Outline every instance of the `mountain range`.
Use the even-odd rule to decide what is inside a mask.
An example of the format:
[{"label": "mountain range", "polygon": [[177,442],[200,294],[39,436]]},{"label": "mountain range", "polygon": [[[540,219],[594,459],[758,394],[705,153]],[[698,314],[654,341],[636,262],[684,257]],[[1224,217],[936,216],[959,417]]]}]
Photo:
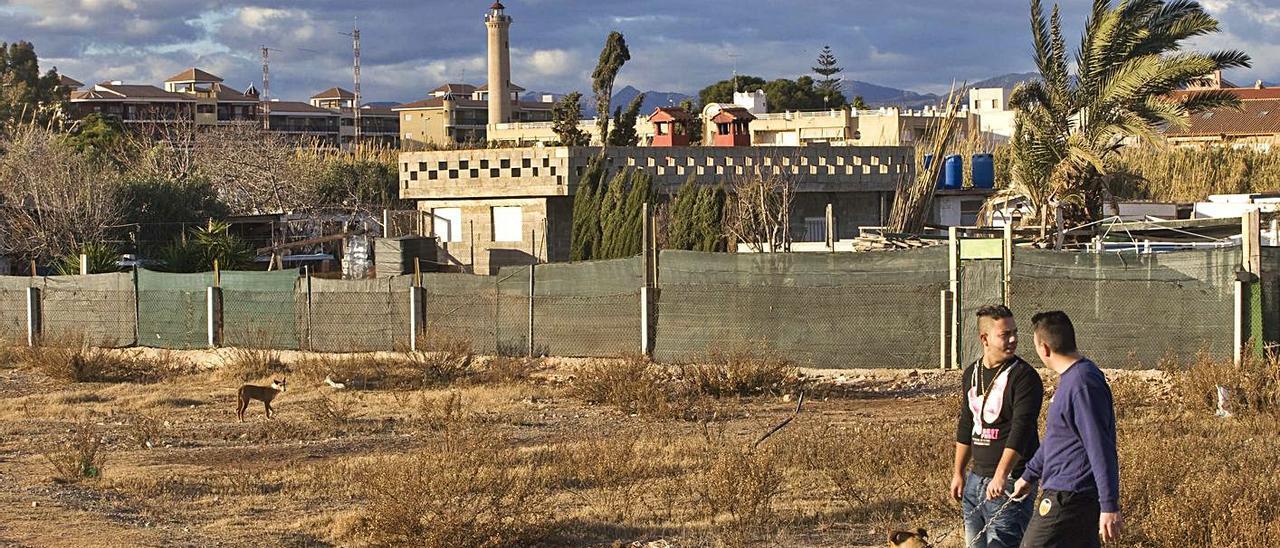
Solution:
[{"label": "mountain range", "polygon": [[[945,100],[945,95],[919,92],[855,80],[845,80],[844,91],[847,97],[861,96],[870,107],[895,106],[909,108],[920,108],[931,105],[938,105]],[[963,96],[972,88],[1000,87],[1010,91],[1021,82],[1038,79],[1038,72],[1004,74],[959,87],[956,92]],[[697,101],[695,95],[670,91],[645,91],[645,97],[640,111],[646,115],[659,106],[677,106],[686,99]],[[627,86],[614,93],[610,104],[615,108],[626,106],[641,91],[631,86]],[[595,117],[595,103],[589,94],[583,94],[582,111],[585,117]],[[523,100],[538,101],[545,95],[551,95],[558,99],[565,94],[540,91],[530,91],[522,95]]]}]

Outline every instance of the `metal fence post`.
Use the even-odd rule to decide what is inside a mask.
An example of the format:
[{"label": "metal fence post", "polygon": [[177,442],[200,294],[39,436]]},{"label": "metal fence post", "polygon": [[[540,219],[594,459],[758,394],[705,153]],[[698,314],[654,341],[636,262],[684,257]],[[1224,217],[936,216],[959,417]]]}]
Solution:
[{"label": "metal fence post", "polygon": [[27,324],[27,333],[28,345],[32,347],[38,346],[41,337],[43,320],[42,313],[41,289],[36,287],[28,287],[26,294]]},{"label": "metal fence post", "polygon": [[1245,326],[1244,321],[1245,316],[1244,311],[1244,282],[1238,279],[1233,282],[1234,287],[1233,346],[1233,362],[1237,367],[1241,364],[1243,355]]},{"label": "metal fence post", "polygon": [[216,348],[222,346],[224,329],[223,324],[223,297],[222,288],[217,286],[206,287],[207,323],[207,343],[210,348]]},{"label": "metal fence post", "polygon": [[425,311],[425,289],[418,284],[410,288],[409,295],[409,314],[410,342],[409,346],[411,351],[415,352],[419,350],[419,333],[423,330]]},{"label": "metal fence post", "polygon": [[529,266],[528,289],[529,294],[528,299],[527,334],[527,347],[528,357],[533,357],[535,352],[534,336],[535,306],[534,291],[535,293],[535,276],[536,264]]},{"label": "metal fence post", "polygon": [[311,352],[313,348],[312,341],[312,278],[309,266],[304,266],[306,295],[305,296],[305,349]]},{"label": "metal fence post", "polygon": [[962,345],[961,318],[962,286],[960,276],[961,263],[960,258],[960,236],[957,227],[949,227],[949,283],[951,298],[949,319],[950,327],[950,353],[948,367],[956,369],[961,368],[959,363]]},{"label": "metal fence post", "polygon": [[940,355],[940,369],[947,369],[951,363],[949,350],[950,344],[949,329],[951,322],[950,314],[951,308],[951,294],[949,290],[945,289],[940,291],[940,307],[939,312],[940,323],[939,327],[940,339],[940,345],[939,349]]}]

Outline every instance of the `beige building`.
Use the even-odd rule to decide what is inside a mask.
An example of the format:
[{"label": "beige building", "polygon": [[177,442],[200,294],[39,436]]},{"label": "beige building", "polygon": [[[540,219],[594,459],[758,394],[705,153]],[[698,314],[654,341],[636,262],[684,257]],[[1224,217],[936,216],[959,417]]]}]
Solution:
[{"label": "beige building", "polygon": [[983,135],[999,142],[1005,142],[1012,139],[1015,125],[1016,111],[1012,110],[1008,103],[1008,91],[1003,88],[976,88],[969,91],[969,111],[979,116],[979,127]]},{"label": "beige building", "polygon": [[[339,113],[338,139],[343,148],[350,148],[356,137],[355,125],[356,114],[353,109],[355,100],[354,92],[339,87],[334,87],[312,96],[309,101],[309,105]],[[379,143],[394,147],[399,145],[399,115],[390,108],[367,105],[361,105],[359,111],[362,143]]]},{"label": "beige building", "polygon": [[[922,140],[943,115],[943,110],[929,108],[916,110],[892,108],[861,110],[792,111],[754,114],[756,118],[750,125],[753,146],[800,146],[818,143],[852,146],[897,146],[912,145]],[[978,126],[978,117],[965,108],[957,115],[965,121],[960,126],[960,137],[964,138]],[[713,104],[703,108],[703,120],[709,120],[725,105]],[[704,123],[704,143],[709,142],[712,125]]]},{"label": "beige building", "polygon": [[[407,147],[432,145],[441,146],[465,143],[481,143],[492,140],[487,128],[489,109],[489,93],[487,85],[478,87],[467,84],[445,84],[431,91],[428,98],[394,107],[390,109],[398,116],[398,129],[401,143]],[[548,102],[521,101],[518,94],[525,90],[512,84],[509,99],[511,113],[517,124],[546,122],[548,129],[554,103]]]},{"label": "beige building", "polygon": [[[501,266],[569,260],[573,198],[580,176],[599,147],[557,147],[535,146],[522,148],[411,152],[400,154],[400,197],[412,200],[433,219],[432,228],[440,243],[442,259],[464,270],[488,275]],[[835,230],[839,238],[855,237],[859,226],[884,224],[898,180],[913,176],[913,149],[909,147],[610,147],[605,150],[609,172],[629,167],[650,173],[659,192],[670,193],[691,177],[701,183],[712,184],[754,174],[780,175],[793,179],[797,196],[792,207],[792,232],[797,240],[820,240],[826,235],[826,206],[830,204],[837,220]]]}]

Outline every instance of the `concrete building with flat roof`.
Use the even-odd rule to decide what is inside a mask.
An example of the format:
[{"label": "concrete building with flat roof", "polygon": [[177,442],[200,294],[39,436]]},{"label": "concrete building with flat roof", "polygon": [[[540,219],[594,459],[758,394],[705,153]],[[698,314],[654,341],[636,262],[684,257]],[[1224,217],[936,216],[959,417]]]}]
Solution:
[{"label": "concrete building with flat roof", "polygon": [[[591,157],[601,151],[600,147],[557,147],[537,146],[523,148],[409,152],[400,154],[400,197],[416,201],[417,207],[432,219],[432,228],[441,245],[439,256],[452,265],[480,274],[488,274],[503,266],[568,260],[572,225],[572,204],[579,180]],[[628,168],[649,172],[659,193],[670,194],[691,177],[700,184],[728,183],[738,178],[756,175],[786,177],[793,182],[796,195],[792,208],[792,233],[797,240],[823,240],[826,232],[826,206],[832,205],[838,238],[856,237],[859,227],[886,223],[897,182],[913,176],[913,147],[608,147],[604,149],[608,173]]]}]

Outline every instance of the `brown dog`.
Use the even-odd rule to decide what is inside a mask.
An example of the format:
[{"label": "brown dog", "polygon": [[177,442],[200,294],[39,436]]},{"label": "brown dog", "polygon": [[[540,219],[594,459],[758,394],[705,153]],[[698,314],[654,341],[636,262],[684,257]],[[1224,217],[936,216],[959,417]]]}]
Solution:
[{"label": "brown dog", "polygon": [[926,530],[922,528],[917,528],[915,532],[901,531],[894,531],[889,533],[888,538],[888,546],[892,548],[932,548],[932,546],[928,541],[928,534]]},{"label": "brown dog", "polygon": [[246,384],[240,387],[238,394],[238,399],[237,416],[240,422],[244,422],[244,414],[250,401],[256,399],[264,403],[267,418],[271,419],[273,411],[271,407],[272,400],[280,393],[286,391],[286,379],[274,380],[270,387],[265,387]]}]

